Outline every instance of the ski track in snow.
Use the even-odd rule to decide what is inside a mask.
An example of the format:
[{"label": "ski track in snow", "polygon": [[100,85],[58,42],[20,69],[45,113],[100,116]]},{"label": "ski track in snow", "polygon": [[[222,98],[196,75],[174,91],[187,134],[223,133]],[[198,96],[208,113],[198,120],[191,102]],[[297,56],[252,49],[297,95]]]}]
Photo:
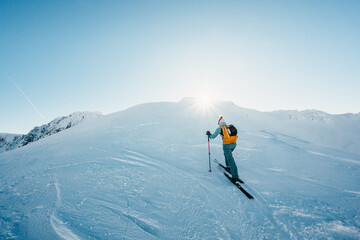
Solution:
[{"label": "ski track in snow", "polygon": [[358,196],[359,198],[360,196],[360,192],[356,191],[346,190],[343,191],[354,194]]},{"label": "ski track in snow", "polygon": [[61,192],[57,178],[55,177],[54,181],[54,185],[56,190],[56,197],[57,197],[56,201],[56,205],[58,208],[61,204]]},{"label": "ski track in snow", "polygon": [[210,206],[211,210],[210,209],[212,216],[216,219],[216,223],[220,228],[222,232],[222,234],[218,235],[217,236],[218,239],[222,239],[223,237],[227,237],[224,239],[231,239],[231,236],[226,227],[222,224],[221,225],[221,221],[218,217],[211,203],[210,202],[209,192],[210,192],[220,200],[223,201],[225,201],[225,199],[217,193],[212,190],[204,185],[197,179],[191,174],[190,175],[187,171],[183,171],[182,169],[182,173],[188,178],[190,178],[195,181],[193,182],[198,182],[199,186],[201,186],[202,190],[206,197],[206,201],[208,202],[208,206]]},{"label": "ski track in snow", "polygon": [[80,240],[80,238],[67,228],[65,223],[64,223],[53,214],[52,214],[50,218],[50,223],[57,235],[63,239],[68,240]]},{"label": "ski track in snow", "polygon": [[[218,239],[233,239],[225,226],[222,224],[210,202],[209,192],[213,194],[213,196],[217,196],[222,202],[227,200],[221,196],[208,187],[202,184],[194,175],[189,173],[189,172],[170,164],[166,164],[166,166],[161,166],[168,171],[172,172],[174,167],[178,171],[180,171],[183,178],[187,179],[191,179],[193,182],[197,182],[201,188],[203,193],[206,197],[206,201],[208,202],[210,207],[210,211],[216,224],[221,231],[217,236]],[[130,208],[126,212],[121,210],[116,206],[108,202],[101,200],[92,200],[97,201],[100,203],[106,208],[118,215],[121,215],[126,217],[144,231],[156,237],[158,237],[157,233],[159,228],[155,223],[154,225],[154,220],[145,219],[139,216],[139,213],[131,213]],[[140,156],[136,157],[131,155],[114,153],[106,150],[92,147],[94,149],[112,154],[121,155],[128,158],[134,159],[140,162],[144,161],[145,156],[139,153],[133,151],[122,149],[132,154]],[[176,186],[175,189],[181,189],[180,185],[175,181]],[[173,213],[178,213],[179,211],[178,209]],[[124,161],[120,162],[129,163]],[[114,157],[111,158],[114,159]]]},{"label": "ski track in snow", "polygon": [[266,169],[277,172],[282,172],[285,170],[283,169],[269,168]]},{"label": "ski track in snow", "polygon": [[159,122],[150,122],[152,123],[147,123],[139,124],[138,126],[139,128],[147,126],[156,125],[161,123]]},{"label": "ski track in snow", "polygon": [[[257,209],[260,211],[256,211],[261,214],[272,224],[273,228],[278,230],[276,234],[282,239],[296,239],[299,237],[295,229],[290,228],[285,224],[276,218],[270,209],[267,205],[268,205],[264,199],[264,198],[257,194],[255,190],[253,189],[245,182],[245,183],[240,184],[244,189],[254,196],[254,199],[251,200],[244,196],[244,194],[236,189],[236,193],[233,197],[237,198],[241,195],[240,199],[245,200],[240,203],[240,201],[238,206],[241,210],[243,203],[248,206],[245,208]],[[228,181],[225,181],[232,187],[234,187],[233,184]],[[218,165],[217,167],[222,174],[221,168]],[[278,238],[273,236],[271,237]]]},{"label": "ski track in snow", "polygon": [[315,185],[321,186],[338,191],[338,192],[349,193],[354,195],[358,197],[360,197],[360,192],[348,190],[331,185],[327,184],[321,182],[304,176],[300,176],[293,174],[288,173],[284,170],[282,169],[278,169],[266,168],[269,170],[274,172],[274,174],[277,174],[290,177],[296,179],[307,182],[317,184]]},{"label": "ski track in snow", "polygon": [[[157,238],[159,237],[158,234],[160,227],[157,221],[158,220],[148,218],[144,216],[141,216],[141,213],[137,212],[131,210],[130,206],[128,207],[126,211],[124,211],[118,207],[118,206],[106,201],[98,199],[92,199],[92,201],[96,202],[112,212],[117,215],[125,217],[140,228],[145,232]],[[127,230],[128,224],[125,229],[124,234],[125,235],[127,234]]]},{"label": "ski track in snow", "polygon": [[[56,214],[56,210],[54,210],[50,217],[50,223],[57,235],[63,239],[68,240],[80,240],[80,238],[70,230],[62,220],[55,216]],[[61,205],[61,192],[57,178],[55,177],[54,181],[54,185],[56,190],[56,209],[58,209]]]},{"label": "ski track in snow", "polygon": [[268,132],[262,131],[260,132],[244,132],[244,134],[252,135],[254,136],[263,138],[268,139],[273,138],[274,136],[267,133]]},{"label": "ski track in snow", "polygon": [[[316,234],[318,236],[327,236],[332,238],[328,231],[337,232],[342,235],[346,235],[351,239],[355,236],[359,236],[359,229],[353,226],[345,225],[341,223],[336,225],[330,224],[320,216],[311,214],[295,208],[295,209],[285,205],[272,205],[271,203],[267,204],[264,198],[260,197],[256,192],[253,192],[253,196],[260,201],[259,202],[262,208],[261,212],[269,218],[274,225],[279,224],[289,236],[285,238],[283,234],[281,239],[286,239],[290,238],[295,239],[301,239],[305,236]],[[280,176],[286,176],[306,182],[312,183],[316,186],[322,186],[326,188],[338,191],[340,193],[350,193],[358,197],[360,192],[356,191],[351,191],[332,185],[324,183],[318,180],[296,174],[289,174],[286,169],[278,168],[264,168],[271,171]],[[317,221],[317,226],[312,228],[308,227],[304,228],[304,232],[300,234],[298,230],[294,225],[296,222],[283,222],[279,221],[277,215],[282,218],[284,215],[288,215],[304,219],[305,218],[312,219],[316,223]],[[349,163],[358,165],[359,161],[334,156],[317,152],[309,151],[291,143],[280,140],[274,135],[274,137],[268,137],[300,151],[304,151],[312,154],[341,161],[345,163]]]},{"label": "ski track in snow", "polygon": [[139,166],[145,167],[147,166],[143,164],[138,162],[132,161],[127,160],[113,157],[110,158],[110,159],[120,162],[127,164]]},{"label": "ski track in snow", "polygon": [[359,238],[360,238],[360,231],[357,229],[353,227],[346,226],[340,221],[332,221],[332,222],[324,224],[324,228],[326,228],[330,230],[331,231],[340,233],[344,233],[345,235],[356,236]]},{"label": "ski track in snow", "polygon": [[[142,158],[134,156],[129,155],[127,154],[123,154],[115,152],[110,151],[96,147],[89,147],[89,149],[92,149],[103,152],[113,155],[115,154],[117,156],[122,157],[121,159],[116,157],[111,157],[111,159],[122,162],[135,165],[140,164],[143,166],[146,166],[143,164],[146,164],[150,166],[162,167],[162,166],[151,161],[150,160],[146,160],[146,157],[138,153],[133,152],[125,149],[121,149],[123,150],[137,155],[142,156]],[[134,161],[132,161],[126,160],[123,158],[129,158]]]},{"label": "ski track in snow", "polygon": [[285,224],[276,218],[268,206],[268,204],[264,198],[260,195],[253,189],[245,183],[241,184],[243,186],[254,196],[256,204],[257,204],[261,211],[258,211],[262,214],[269,220],[275,229],[279,229],[280,230],[280,234],[282,239],[294,239],[299,238],[299,237],[295,229],[288,229],[289,227]]},{"label": "ski track in snow", "polygon": [[206,196],[206,200],[211,209],[211,212],[215,219],[216,219],[216,223],[220,228],[222,232],[222,234],[218,235],[217,236],[218,239],[220,239],[224,237],[227,239],[231,239],[231,236],[229,232],[226,227],[222,224],[220,223],[222,222],[218,217],[211,203],[209,195],[209,192],[212,192],[210,191],[206,191],[207,189],[204,185],[200,184],[203,188],[203,190]]},{"label": "ski track in snow", "polygon": [[309,153],[320,156],[327,158],[333,159],[335,160],[339,160],[341,161],[350,163],[360,165],[360,161],[355,160],[346,158],[339,157],[326,154],[312,151],[308,151]]}]

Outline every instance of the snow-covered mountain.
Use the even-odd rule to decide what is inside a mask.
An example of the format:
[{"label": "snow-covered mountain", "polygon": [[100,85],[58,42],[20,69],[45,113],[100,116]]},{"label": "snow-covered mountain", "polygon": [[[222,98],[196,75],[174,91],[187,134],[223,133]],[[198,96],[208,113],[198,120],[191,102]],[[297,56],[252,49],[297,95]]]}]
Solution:
[{"label": "snow-covered mountain", "polygon": [[360,154],[360,150],[359,146],[360,140],[360,113],[356,114],[330,114],[316,110],[307,110],[303,111],[278,111],[266,113],[257,113],[256,121],[262,123],[261,127],[257,130],[263,129],[264,130],[273,131],[308,141],[312,143],[353,153]]},{"label": "snow-covered mountain", "polygon": [[[210,107],[199,106],[194,99],[184,99],[177,103],[146,103],[84,123],[12,151],[0,153],[0,239],[37,239],[360,239],[360,153],[352,146],[360,143],[358,136],[359,114],[332,115],[316,111],[280,111],[267,113],[241,108],[230,102],[216,102]],[[219,114],[223,115],[227,122],[235,124],[240,134],[234,155],[244,187],[254,196],[255,200],[249,200],[212,165],[213,172],[208,172],[208,144],[205,131],[215,131]],[[211,140],[211,158],[223,162],[222,144],[220,139]]]},{"label": "snow-covered mountain", "polygon": [[59,117],[55,119],[47,124],[33,128],[29,133],[23,135],[19,134],[14,134],[0,133],[0,153],[6,151],[15,149],[36,141],[40,139],[70,128],[77,125],[82,122],[92,120],[103,115],[99,112],[76,112],[67,116]]},{"label": "snow-covered mountain", "polygon": [[17,139],[21,138],[22,135],[20,134],[14,134],[4,133],[0,133],[0,153],[4,151],[10,150],[12,148],[9,146],[13,146],[13,143],[15,143]]}]

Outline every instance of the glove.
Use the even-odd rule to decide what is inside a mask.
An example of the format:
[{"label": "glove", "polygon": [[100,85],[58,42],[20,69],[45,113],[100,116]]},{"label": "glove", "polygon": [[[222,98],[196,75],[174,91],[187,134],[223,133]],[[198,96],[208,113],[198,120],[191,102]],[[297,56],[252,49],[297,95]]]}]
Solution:
[{"label": "glove", "polygon": [[210,131],[207,131],[206,134],[208,136],[212,135],[211,134]]}]

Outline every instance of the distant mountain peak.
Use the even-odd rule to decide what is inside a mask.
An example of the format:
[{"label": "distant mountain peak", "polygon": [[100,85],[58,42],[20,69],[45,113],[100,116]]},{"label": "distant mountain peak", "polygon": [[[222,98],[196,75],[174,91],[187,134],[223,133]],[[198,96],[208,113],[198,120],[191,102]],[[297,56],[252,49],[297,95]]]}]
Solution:
[{"label": "distant mountain peak", "polygon": [[38,140],[57,133],[70,128],[88,120],[95,119],[103,115],[99,112],[90,112],[84,111],[86,112],[75,112],[67,116],[58,117],[47,124],[40,126],[35,127],[28,133],[23,135],[19,134],[0,134],[0,153],[6,151],[12,150],[21,147]]},{"label": "distant mountain peak", "polygon": [[332,121],[330,115],[328,113],[314,109],[309,109],[307,110],[301,111],[294,114],[290,114],[289,117],[289,118],[293,120],[304,121],[308,121],[321,122],[328,123]]}]

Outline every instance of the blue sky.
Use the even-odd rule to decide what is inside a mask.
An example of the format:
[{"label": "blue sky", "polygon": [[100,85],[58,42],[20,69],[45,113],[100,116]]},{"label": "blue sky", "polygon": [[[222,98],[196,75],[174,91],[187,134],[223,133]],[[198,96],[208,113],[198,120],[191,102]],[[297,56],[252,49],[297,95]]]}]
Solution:
[{"label": "blue sky", "polygon": [[178,101],[183,97],[207,94],[218,100],[230,100],[240,106],[266,111],[281,109],[318,109],[331,113],[360,112],[360,1],[158,1],[5,1],[0,1],[0,101],[1,107],[0,132],[25,133],[35,126],[46,123],[59,116],[67,115],[75,111],[100,111],[104,113],[116,112],[143,102],[166,101]]}]

